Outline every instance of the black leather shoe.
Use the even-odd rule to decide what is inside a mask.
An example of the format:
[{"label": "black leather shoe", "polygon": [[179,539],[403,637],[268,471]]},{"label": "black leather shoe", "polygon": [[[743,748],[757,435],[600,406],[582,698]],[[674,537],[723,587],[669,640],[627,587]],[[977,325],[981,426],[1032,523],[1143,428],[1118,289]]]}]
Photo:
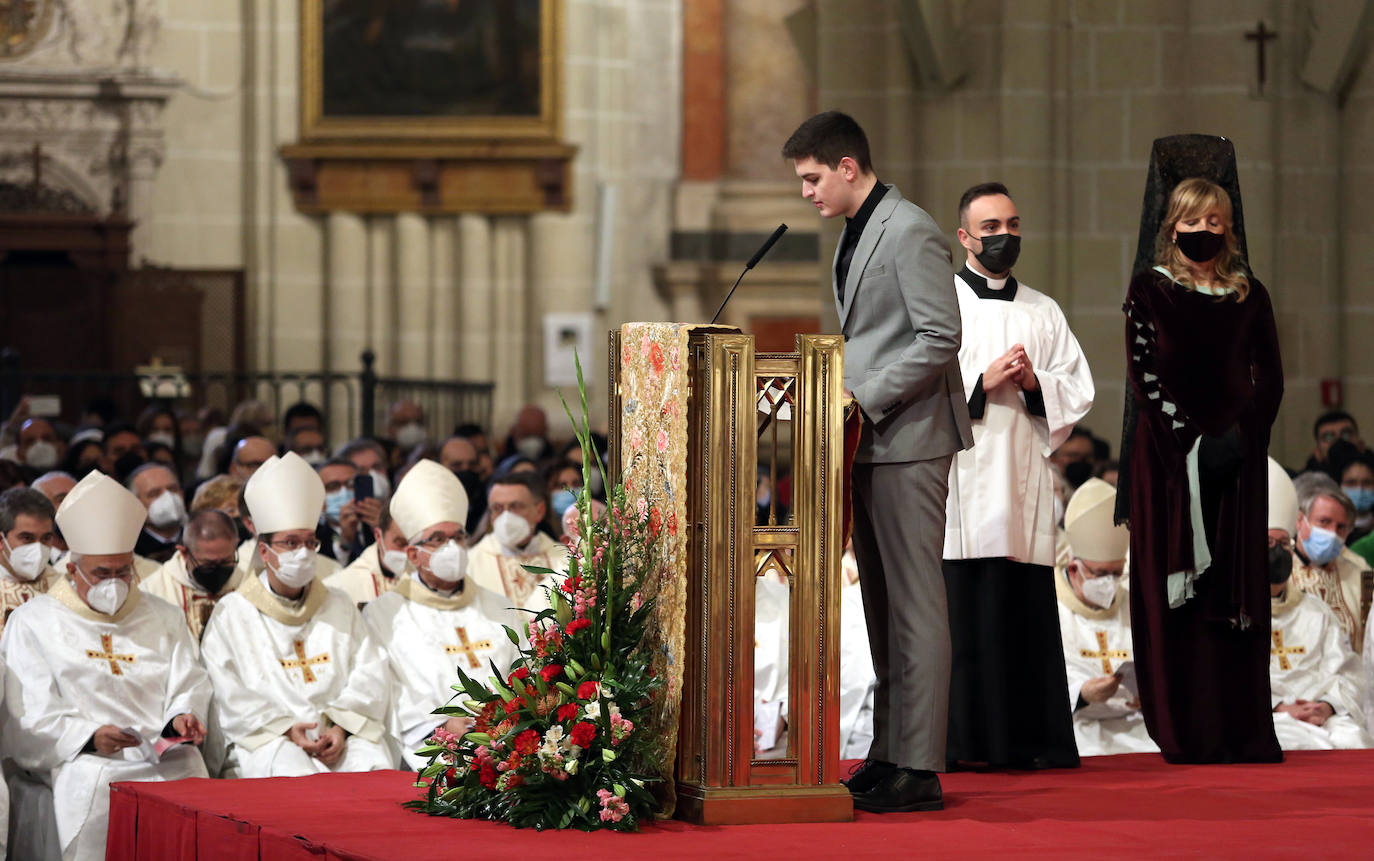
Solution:
[{"label": "black leather shoe", "polygon": [[849,777],[841,782],[853,795],[869,791],[881,782],[885,778],[897,771],[895,764],[879,760],[865,759],[851,770]]},{"label": "black leather shoe", "polygon": [[887,776],[867,792],[856,794],[854,798],[854,808],[877,813],[931,811],[943,810],[942,791],[938,777],[934,772],[900,768]]}]

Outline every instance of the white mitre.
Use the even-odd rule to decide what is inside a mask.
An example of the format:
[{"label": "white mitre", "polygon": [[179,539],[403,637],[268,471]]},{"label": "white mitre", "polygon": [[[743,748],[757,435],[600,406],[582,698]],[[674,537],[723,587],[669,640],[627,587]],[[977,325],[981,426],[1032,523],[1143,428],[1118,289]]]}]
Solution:
[{"label": "white mitre", "polygon": [[1091,478],[1082,484],[1073,495],[1066,508],[1064,522],[1070,551],[1075,557],[1092,562],[1113,562],[1126,559],[1129,543],[1128,528],[1114,524],[1114,513],[1116,490],[1112,485],[1098,478]]},{"label": "white mitre", "polygon": [[92,471],[73,487],[57,510],[55,520],[72,553],[79,555],[110,555],[132,553],[148,516],[147,510],[131,492],[103,473]]},{"label": "white mitre", "polygon": [[313,467],[296,453],[290,452],[281,457],[273,456],[263,463],[248,480],[244,495],[254,527],[259,535],[302,529],[315,530],[323,509],[326,492],[323,483]]},{"label": "white mitre", "polygon": [[448,469],[433,460],[424,459],[419,461],[408,471],[391,498],[389,508],[393,521],[408,541],[412,540],[424,530],[440,522],[452,522],[462,525],[466,523],[469,506],[467,494],[460,480]]},{"label": "white mitre", "polygon": [[1267,528],[1284,530],[1291,536],[1296,535],[1296,524],[1298,513],[1298,501],[1293,482],[1283,467],[1271,457],[1268,459],[1268,513]]}]

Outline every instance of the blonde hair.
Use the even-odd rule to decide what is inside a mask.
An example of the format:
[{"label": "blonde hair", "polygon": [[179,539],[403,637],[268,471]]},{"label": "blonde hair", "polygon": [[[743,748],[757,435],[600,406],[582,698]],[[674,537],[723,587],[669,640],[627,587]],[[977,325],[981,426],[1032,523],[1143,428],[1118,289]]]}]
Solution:
[{"label": "blonde hair", "polygon": [[190,507],[190,513],[194,514],[207,509],[225,510],[231,504],[236,507],[240,488],[244,483],[227,475],[220,475],[204,483],[197,489]]},{"label": "blonde hair", "polygon": [[1177,224],[1182,221],[1201,216],[1215,209],[1220,213],[1223,224],[1224,246],[1215,259],[1216,286],[1230,289],[1237,302],[1245,301],[1249,288],[1247,269],[1240,253],[1238,241],[1233,231],[1233,205],[1228,193],[1219,185],[1203,178],[1194,177],[1181,181],[1171,193],[1167,210],[1156,239],[1155,248],[1155,262],[1169,270],[1178,283],[1189,289],[1196,287],[1191,278],[1188,259],[1179,249],[1172,235]]}]

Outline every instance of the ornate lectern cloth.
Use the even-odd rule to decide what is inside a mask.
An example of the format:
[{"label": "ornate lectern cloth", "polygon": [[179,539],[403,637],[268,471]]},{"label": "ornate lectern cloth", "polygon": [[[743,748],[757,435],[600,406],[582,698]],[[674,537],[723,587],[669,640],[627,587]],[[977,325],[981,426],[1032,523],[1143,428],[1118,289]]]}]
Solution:
[{"label": "ornate lectern cloth", "polygon": [[686,534],[687,414],[688,381],[687,374],[688,339],[693,325],[668,323],[626,323],[621,329],[621,479],[633,504],[642,501],[664,526],[658,537],[662,562],[660,579],[652,588],[656,612],[646,631],[646,647],[654,650],[654,671],[665,683],[657,702],[649,731],[665,739],[663,774],[665,815],[671,815],[674,805],[673,776],[681,695],[685,628],[687,560]]}]

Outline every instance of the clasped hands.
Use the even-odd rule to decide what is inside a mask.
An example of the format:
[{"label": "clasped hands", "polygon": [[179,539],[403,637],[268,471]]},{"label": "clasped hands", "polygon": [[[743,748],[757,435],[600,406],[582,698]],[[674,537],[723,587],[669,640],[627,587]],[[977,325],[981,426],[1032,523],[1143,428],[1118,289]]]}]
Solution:
[{"label": "clasped hands", "polygon": [[346,744],[346,734],[342,727],[335,725],[324,731],[314,740],[309,739],[308,731],[314,729],[319,725],[315,722],[301,722],[293,725],[286,733],[287,738],[310,756],[319,759],[324,765],[333,767],[343,755]]},{"label": "clasped hands", "polygon": [[1039,386],[1031,363],[1023,345],[1018,343],[1012,346],[1006,353],[994,360],[983,374],[983,392],[990,392],[1009,381],[1025,391],[1035,391]]},{"label": "clasped hands", "polygon": [[1277,713],[1281,712],[1290,714],[1298,720],[1310,723],[1316,726],[1323,726],[1326,721],[1334,715],[1334,709],[1327,702],[1298,699],[1293,703],[1286,703],[1278,705],[1273,711]]}]

